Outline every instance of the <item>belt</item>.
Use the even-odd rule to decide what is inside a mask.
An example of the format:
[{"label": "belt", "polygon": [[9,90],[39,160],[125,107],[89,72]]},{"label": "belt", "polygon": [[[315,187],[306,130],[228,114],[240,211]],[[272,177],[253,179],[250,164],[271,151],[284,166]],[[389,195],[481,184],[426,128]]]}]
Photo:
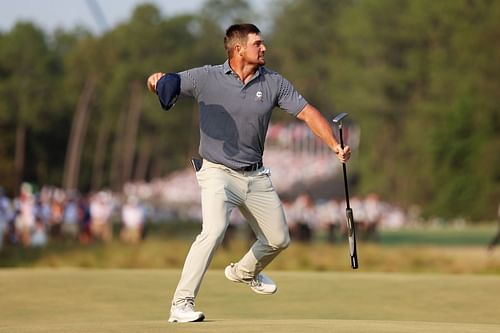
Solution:
[{"label": "belt", "polygon": [[246,172],[251,171],[255,171],[259,169],[263,166],[263,163],[261,162],[260,162],[253,164],[239,169],[236,171],[244,171]]}]

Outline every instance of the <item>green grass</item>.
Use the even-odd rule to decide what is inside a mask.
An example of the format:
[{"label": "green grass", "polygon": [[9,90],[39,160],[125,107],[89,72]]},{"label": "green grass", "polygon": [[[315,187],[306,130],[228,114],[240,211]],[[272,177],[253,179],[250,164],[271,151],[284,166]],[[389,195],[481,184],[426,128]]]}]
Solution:
[{"label": "green grass", "polygon": [[498,296],[500,292],[500,279],[494,276],[430,274],[368,273],[360,271],[346,273],[318,272],[270,271],[279,286],[278,294],[271,296],[253,294],[246,286],[225,281],[222,270],[209,270],[197,301],[197,307],[205,312],[208,320],[203,323],[181,324],[167,324],[167,320],[170,299],[180,273],[178,270],[138,270],[30,269],[2,269],[0,273],[0,332],[16,333],[35,332],[66,333],[94,332],[218,332],[271,332],[275,333],[296,332],[471,332],[500,332],[500,322]]},{"label": "green grass", "polygon": [[394,230],[395,231],[386,230],[380,233],[380,243],[386,245],[424,245],[447,246],[486,246],[493,238],[497,231],[497,225],[487,225],[481,226],[457,228],[449,227],[434,227]]},{"label": "green grass", "polygon": [[79,245],[71,242],[56,242],[43,249],[26,249],[6,247],[0,256],[0,277],[0,333],[49,332],[53,333],[80,332],[221,332],[270,332],[274,333],[295,332],[500,332],[500,322],[498,296],[500,292],[500,249],[492,253],[486,252],[486,245],[497,229],[490,227],[457,229],[445,228],[381,232],[379,243],[359,242],[360,270],[352,271],[349,265],[347,242],[343,240],[334,245],[327,244],[320,238],[310,246],[295,242],[272,263],[270,273],[279,285],[279,292],[273,296],[256,295],[243,286],[225,281],[222,270],[228,262],[238,260],[249,247],[241,233],[228,247],[217,251],[198,298],[197,306],[207,314],[207,322],[184,325],[166,323],[169,305],[186,253],[200,225],[179,225],[151,229],[150,237],[138,246],[125,245],[116,240],[108,244]]},{"label": "green grass", "polygon": [[[380,232],[378,243],[359,240],[358,252],[361,271],[366,272],[444,273],[465,274],[493,274],[500,275],[500,247],[493,252],[487,252],[486,246],[496,232],[494,226],[458,228],[430,228]],[[192,241],[200,228],[199,224],[180,223],[153,226],[145,242],[135,246],[123,244],[117,239],[108,244],[96,243],[89,246],[82,246],[75,242],[61,241],[53,242],[43,249],[24,248],[8,246],[0,253],[0,267],[37,267],[122,268],[173,269],[181,268]],[[347,240],[339,240],[333,245],[326,243],[319,234],[316,241],[311,244],[302,244],[296,241],[273,262],[271,269],[293,271],[350,271]],[[214,269],[222,269],[230,262],[237,260],[248,250],[250,243],[243,232],[239,232],[227,247],[222,247],[217,251],[211,266]]]},{"label": "green grass", "polygon": [[[74,244],[55,244],[43,249],[31,249],[9,248],[0,254],[0,267],[47,267],[58,268],[67,267],[90,268],[117,268],[180,269],[191,244],[191,240],[167,239],[150,239],[140,245],[132,246],[115,241],[109,244],[95,244],[91,246],[82,246]],[[486,251],[486,247],[468,246],[403,245],[397,246],[387,246],[369,243],[359,243],[358,252],[361,272],[447,273],[462,274],[491,274],[500,275],[500,248],[492,253]],[[295,242],[278,256],[272,264],[272,269],[287,271],[351,271],[347,242],[334,245],[319,243],[308,245]],[[211,266],[214,269],[222,269],[230,262],[238,260],[248,249],[248,243],[241,241],[234,241],[229,248],[220,248],[216,253]]]}]

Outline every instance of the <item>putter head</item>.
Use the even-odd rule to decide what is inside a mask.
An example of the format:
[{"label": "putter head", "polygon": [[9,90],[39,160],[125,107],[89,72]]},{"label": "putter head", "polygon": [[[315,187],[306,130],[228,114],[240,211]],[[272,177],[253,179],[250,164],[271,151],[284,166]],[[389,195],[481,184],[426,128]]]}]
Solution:
[{"label": "putter head", "polygon": [[348,113],[340,113],[340,114],[336,116],[333,120],[333,123],[338,124],[338,125],[342,124],[342,120],[348,116]]}]

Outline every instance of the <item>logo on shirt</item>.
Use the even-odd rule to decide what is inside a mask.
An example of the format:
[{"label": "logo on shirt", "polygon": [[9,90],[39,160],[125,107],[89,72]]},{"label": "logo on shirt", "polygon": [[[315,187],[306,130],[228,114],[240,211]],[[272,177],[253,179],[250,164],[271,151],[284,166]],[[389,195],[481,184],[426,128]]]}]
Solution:
[{"label": "logo on shirt", "polygon": [[263,93],[261,91],[257,91],[255,99],[257,101],[262,101],[263,99]]}]

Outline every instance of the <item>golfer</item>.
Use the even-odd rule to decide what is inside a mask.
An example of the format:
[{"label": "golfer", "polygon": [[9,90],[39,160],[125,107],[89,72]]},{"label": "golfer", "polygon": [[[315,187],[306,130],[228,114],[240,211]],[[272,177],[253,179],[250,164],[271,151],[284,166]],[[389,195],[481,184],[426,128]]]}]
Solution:
[{"label": "golfer", "polygon": [[167,110],[171,108],[179,95],[195,97],[199,105],[200,119],[200,138],[199,153],[202,158],[202,165],[198,164],[196,175],[201,190],[202,208],[202,229],[189,250],[177,288],[174,293],[169,322],[185,322],[202,321],[205,317],[203,312],[195,311],[194,300],[198,293],[202,280],[216,249],[223,239],[231,211],[237,207],[248,221],[257,239],[249,251],[236,263],[228,265],[225,270],[225,277],[231,281],[246,284],[256,293],[266,295],[275,293],[278,287],[270,278],[262,273],[265,267],[284,249],[289,245],[290,238],[282,204],[270,180],[270,170],[264,166],[262,159],[266,134],[272,111],[276,106],[306,123],[308,127],[332,149],[343,164],[349,159],[351,152],[348,146],[341,148],[333,134],[331,126],[318,110],[306,101],[283,76],[265,67],[265,57],[266,47],[257,27],[252,24],[235,24],[227,29],[224,44],[229,58],[224,64],[190,69],[179,73],[154,73],[147,79],[148,88],[157,94],[162,107]]}]

